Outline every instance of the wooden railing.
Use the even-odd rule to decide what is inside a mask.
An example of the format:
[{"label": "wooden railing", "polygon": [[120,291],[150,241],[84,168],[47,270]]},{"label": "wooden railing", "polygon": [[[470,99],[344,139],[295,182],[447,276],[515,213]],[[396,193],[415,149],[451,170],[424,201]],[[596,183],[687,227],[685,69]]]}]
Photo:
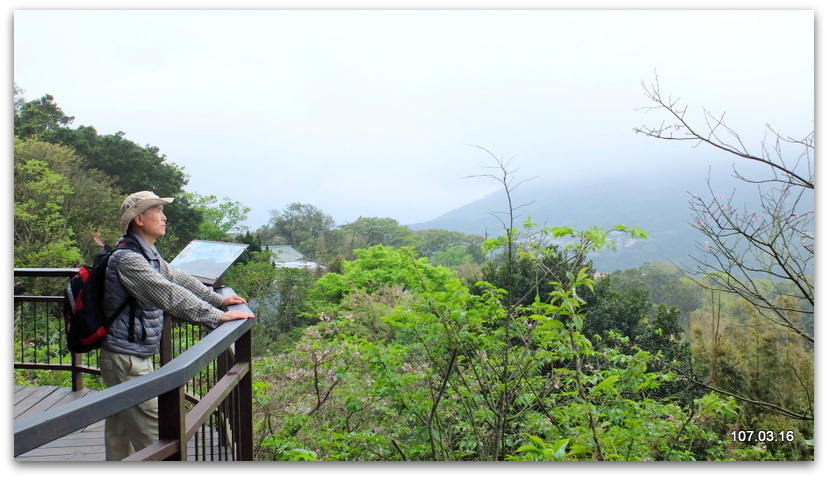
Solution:
[{"label": "wooden railing", "polygon": [[[154,397],[159,400],[159,441],[124,460],[252,460],[252,417],[251,328],[256,320],[250,319],[225,323],[205,335],[191,324],[173,328],[174,321],[167,317],[165,323],[158,369],[147,375],[91,394],[37,415],[14,421],[14,457],[83,428]],[[61,296],[15,295],[15,341],[20,343],[16,349],[15,368],[70,372],[74,390],[82,388],[84,375],[99,374],[95,354],[71,354],[71,360],[67,361],[60,308]],[[15,277],[42,278],[69,278],[75,270],[59,269],[16,269]],[[195,453],[190,455],[187,444],[194,437],[198,438]],[[216,290],[224,296],[234,294],[230,287]],[[33,313],[23,310],[33,305],[42,309]],[[246,310],[247,305],[235,305],[228,308]]]}]

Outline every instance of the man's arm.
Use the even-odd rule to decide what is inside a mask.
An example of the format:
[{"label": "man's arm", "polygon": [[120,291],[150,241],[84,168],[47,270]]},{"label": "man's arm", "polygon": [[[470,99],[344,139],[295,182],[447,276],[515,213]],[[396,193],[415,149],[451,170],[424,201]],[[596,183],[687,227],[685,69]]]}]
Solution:
[{"label": "man's arm", "polygon": [[[218,309],[211,303],[193,293],[189,289],[170,281],[154,270],[142,255],[136,253],[128,252],[122,256],[118,268],[119,277],[127,291],[139,301],[163,310],[178,318],[189,321],[204,323],[214,327],[220,324],[224,312]],[[217,293],[210,291],[218,300],[218,307],[223,299]],[[208,289],[200,283],[201,287]],[[191,277],[192,281],[198,281]]]},{"label": "man's arm", "polygon": [[191,275],[172,266],[168,262],[161,260],[161,267],[165,277],[169,278],[172,283],[179,285],[190,291],[199,298],[218,308],[223,306],[223,297],[199,281]]},{"label": "man's arm", "polygon": [[[224,297],[217,293],[211,288],[205,285],[201,282],[191,275],[172,266],[168,263],[162,260],[161,265],[164,276],[170,278],[173,283],[178,284],[191,291],[197,296],[218,308],[231,305],[243,304],[247,304],[246,300],[236,295]],[[225,314],[222,320],[243,319],[236,314]]]}]

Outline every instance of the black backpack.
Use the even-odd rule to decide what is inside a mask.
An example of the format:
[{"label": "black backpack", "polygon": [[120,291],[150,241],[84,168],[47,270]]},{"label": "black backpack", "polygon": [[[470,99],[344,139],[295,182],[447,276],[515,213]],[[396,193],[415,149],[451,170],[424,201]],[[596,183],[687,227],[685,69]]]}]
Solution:
[{"label": "black backpack", "polygon": [[135,299],[130,297],[110,316],[106,317],[102,307],[104,291],[104,279],[108,260],[115,250],[126,249],[139,253],[146,258],[140,245],[129,239],[118,244],[115,248],[105,245],[97,254],[91,267],[84,265],[79,268],[77,274],[71,278],[64,292],[63,310],[68,349],[74,353],[84,353],[100,347],[111,323],[129,304],[131,308],[131,317],[133,322],[135,315]]}]

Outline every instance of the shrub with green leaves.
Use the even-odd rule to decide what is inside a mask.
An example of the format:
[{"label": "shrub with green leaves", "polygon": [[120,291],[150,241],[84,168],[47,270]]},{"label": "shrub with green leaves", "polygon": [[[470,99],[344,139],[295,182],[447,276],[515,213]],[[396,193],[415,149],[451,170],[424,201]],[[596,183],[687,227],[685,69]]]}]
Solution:
[{"label": "shrub with green leaves", "polygon": [[[659,354],[635,348],[618,335],[596,346],[584,334],[584,301],[576,291],[594,286],[586,267],[569,271],[564,282],[557,282],[548,298],[521,307],[505,302],[506,290],[479,283],[474,294],[457,278],[433,289],[422,275],[419,286],[409,284],[411,295],[383,318],[394,332],[393,337],[367,339],[353,327],[354,314],[341,308],[321,316],[321,323],[307,329],[293,349],[256,367],[269,386],[259,409],[258,430],[261,459],[378,460],[696,460],[739,458],[750,454],[728,442],[727,432],[739,409],[733,400],[710,395],[686,403],[654,394],[663,385],[677,381],[676,377],[655,367]],[[588,249],[604,243],[601,230],[594,230],[576,245]],[[626,345],[621,349],[610,348],[609,343]],[[417,264],[409,264],[408,271],[417,270]]]}]

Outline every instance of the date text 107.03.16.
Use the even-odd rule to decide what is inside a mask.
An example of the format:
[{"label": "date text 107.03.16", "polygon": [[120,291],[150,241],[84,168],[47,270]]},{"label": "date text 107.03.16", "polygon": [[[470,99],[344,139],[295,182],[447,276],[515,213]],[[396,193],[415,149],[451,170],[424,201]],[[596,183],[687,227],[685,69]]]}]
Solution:
[{"label": "date text 107.03.16", "polygon": [[757,431],[747,430],[741,430],[739,431],[733,431],[730,433],[732,441],[737,442],[791,442],[795,440],[795,436],[794,431],[786,430],[775,431],[771,430],[761,430]]}]

